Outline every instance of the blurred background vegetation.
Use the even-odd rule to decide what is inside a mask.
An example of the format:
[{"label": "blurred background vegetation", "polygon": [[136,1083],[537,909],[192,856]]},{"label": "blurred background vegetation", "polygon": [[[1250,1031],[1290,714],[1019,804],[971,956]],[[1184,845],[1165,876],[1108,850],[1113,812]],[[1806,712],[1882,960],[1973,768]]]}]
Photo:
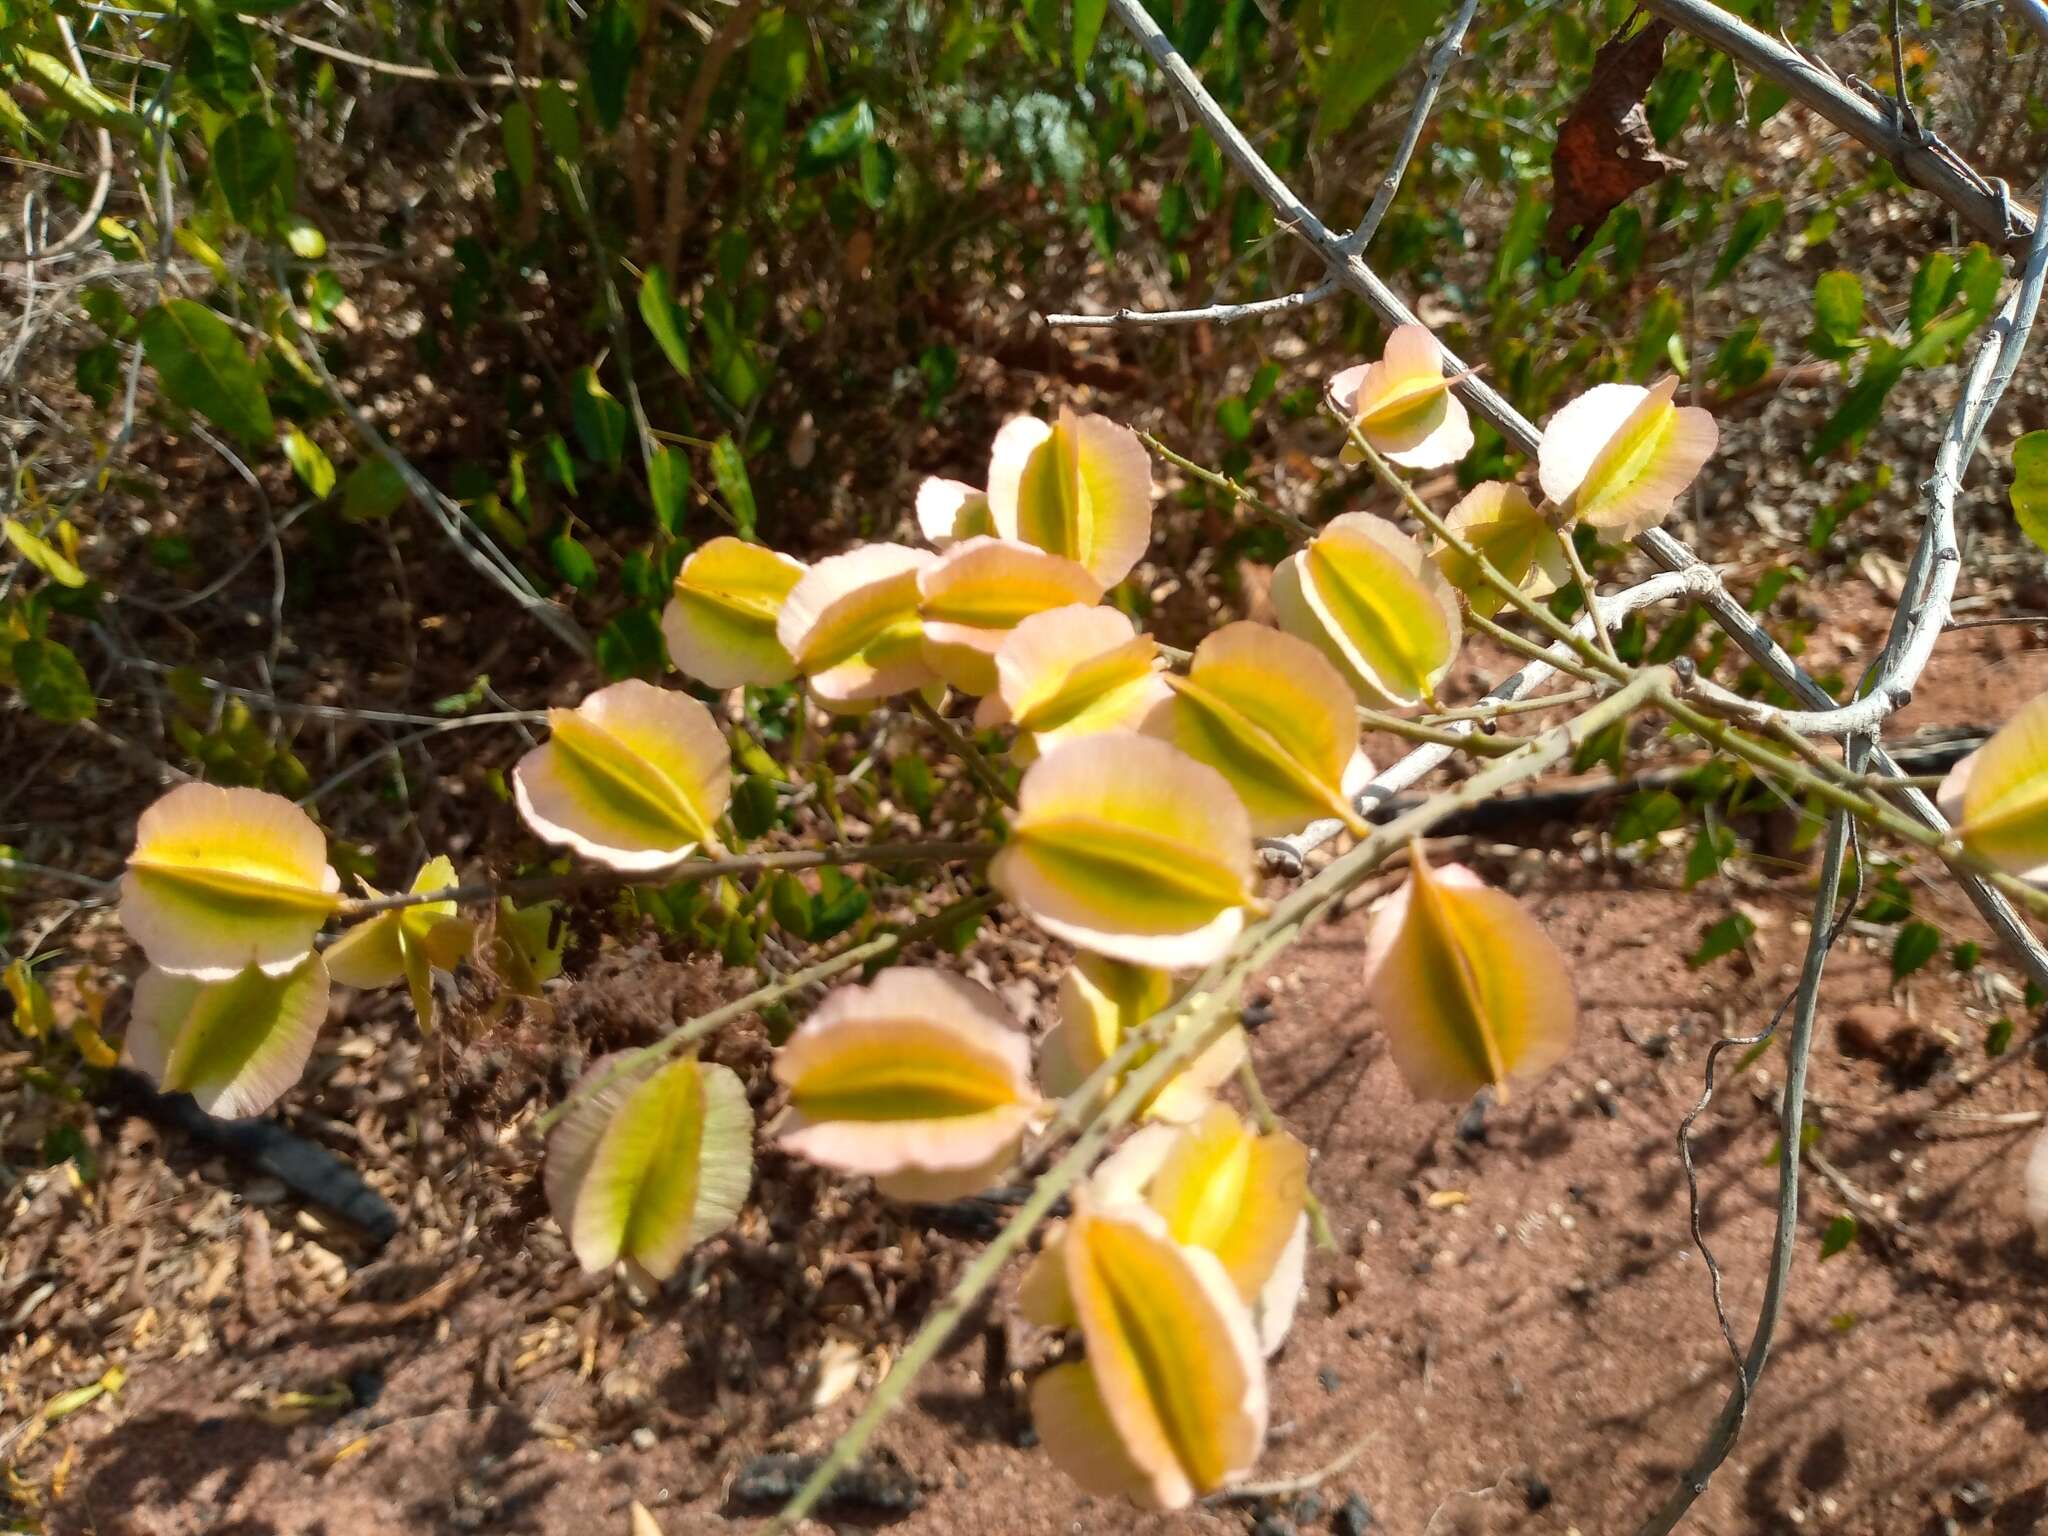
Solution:
[{"label": "blurred background vegetation", "polygon": [[[665,672],[656,615],[692,542],[734,529],[803,555],[904,531],[920,474],[979,479],[1001,418],[1070,399],[1134,423],[1306,510],[1335,511],[1365,488],[1325,474],[1335,443],[1314,407],[1321,378],[1377,346],[1377,322],[1346,298],[1236,326],[1053,331],[1044,313],[1261,299],[1316,282],[1320,266],[1183,117],[1100,0],[769,5],[753,0],[230,6],[214,0],[0,0],[0,445],[2,697],[0,839],[26,861],[105,872],[118,861],[128,814],[176,773],[267,785],[317,804],[347,787],[375,804],[347,819],[357,871],[391,881],[414,855],[512,837],[498,769],[518,747],[516,712],[573,697],[600,678]],[[1657,146],[1684,165],[1613,211],[1569,266],[1545,246],[1555,132],[1628,4],[1484,4],[1370,262],[1532,418],[1596,381],[1678,371],[1735,433],[1686,524],[1796,647],[1817,617],[1801,590],[1828,570],[1883,577],[1937,423],[1929,401],[1956,344],[1991,306],[2001,266],[1884,166],[1697,43],[1674,35],[1645,102]],[[1439,0],[1177,0],[1159,20],[1275,167],[1334,225],[1356,221],[1385,170],[1436,35],[1453,8]],[[1994,4],[1907,7],[1906,95],[1984,173],[2028,181],[2048,125],[2040,57]],[[1192,633],[1257,600],[1258,571],[1281,547],[1196,486],[1176,492],[1149,569],[1118,600]],[[1729,7],[1880,91],[1894,90],[1883,6],[1864,0],[1736,0]],[[1715,663],[1722,653],[1685,617],[1626,642]],[[765,743],[794,729],[786,689],[753,702]],[[1468,478],[1514,468],[1484,427]],[[1706,872],[1731,844],[1708,823]],[[2023,391],[2016,427],[2043,424]]]}]

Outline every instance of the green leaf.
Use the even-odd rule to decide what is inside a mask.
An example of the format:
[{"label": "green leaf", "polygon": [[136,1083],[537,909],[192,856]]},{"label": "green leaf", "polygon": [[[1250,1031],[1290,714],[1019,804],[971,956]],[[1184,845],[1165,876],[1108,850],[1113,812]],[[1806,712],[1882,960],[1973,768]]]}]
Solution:
[{"label": "green leaf", "polygon": [[74,362],[74,383],[101,410],[109,409],[121,386],[121,357],[112,344],[103,342],[80,351]]},{"label": "green leaf", "polygon": [[542,85],[536,97],[542,136],[552,154],[567,162],[576,163],[581,158],[581,127],[574,101],[557,81],[549,80]]},{"label": "green leaf", "polygon": [[1722,956],[1741,951],[1755,932],[1754,922],[1745,914],[1736,911],[1703,929],[1699,947],[1685,958],[1688,966],[1697,969]]},{"label": "green leaf", "polygon": [[1617,843],[1626,845],[1651,841],[1663,832],[1683,824],[1685,817],[1685,804],[1668,789],[1638,792],[1623,803],[1613,825],[1612,834]]},{"label": "green leaf", "polygon": [[935,802],[935,784],[929,765],[922,756],[902,755],[891,760],[890,775],[893,795],[898,801],[914,810],[922,818],[928,818]]},{"label": "green leaf", "polygon": [[728,433],[720,437],[712,447],[711,458],[714,479],[741,536],[751,540],[755,535],[757,520],[757,506],[744,458]]},{"label": "green leaf", "polygon": [[274,198],[286,190],[292,158],[291,140],[278,128],[258,115],[247,115],[225,125],[215,137],[211,149],[212,175],[232,213],[244,224],[255,225],[272,210]]},{"label": "green leaf", "polygon": [[73,71],[55,56],[25,47],[15,47],[12,60],[20,74],[41,88],[54,105],[71,116],[132,138],[142,136],[142,119]]},{"label": "green leaf", "polygon": [[596,562],[585,546],[567,531],[563,530],[556,533],[548,542],[547,549],[550,559],[561,578],[571,586],[579,590],[587,589],[597,578]]},{"label": "green leaf", "polygon": [[1988,1056],[1997,1057],[2003,1055],[2010,1047],[2015,1030],[2014,1021],[2008,1016],[1999,1016],[1987,1029],[1985,1039],[1985,1050]]},{"label": "green leaf", "polygon": [[578,438],[587,457],[614,469],[621,463],[629,424],[626,408],[605,389],[593,368],[585,367],[577,370],[572,379],[572,416]]},{"label": "green leaf", "polygon": [[353,469],[343,484],[341,514],[345,521],[359,525],[388,519],[406,499],[408,492],[403,476],[389,461],[380,456],[362,462]]},{"label": "green leaf", "polygon": [[1684,886],[1689,889],[1717,874],[1724,863],[1734,854],[1737,840],[1734,831],[1723,823],[1709,819],[1700,827],[1688,852],[1684,874]]},{"label": "green leaf", "polygon": [[67,647],[55,641],[31,639],[15,644],[10,659],[20,693],[31,710],[43,719],[58,723],[72,723],[90,718],[96,713],[96,703],[88,681],[76,657]]},{"label": "green leaf", "polygon": [[795,170],[800,175],[815,175],[852,157],[874,138],[876,124],[872,107],[864,98],[814,118],[806,130],[799,149]]},{"label": "green leaf", "polygon": [[195,301],[173,298],[160,303],[144,314],[139,325],[145,357],[157,372],[164,395],[180,407],[204,417],[250,446],[266,444],[274,437],[274,423],[258,370],[245,354],[239,337],[219,316]]},{"label": "green leaf", "polygon": [[583,31],[591,101],[597,119],[607,132],[616,130],[622,120],[630,78],[639,54],[639,33],[630,8],[617,0],[606,0],[590,14]]},{"label": "green leaf", "polygon": [[1708,287],[1716,286],[1732,273],[1738,265],[1752,253],[1762,241],[1782,224],[1785,216],[1785,206],[1782,198],[1774,195],[1749,204],[1738,218],[1709,279]]},{"label": "green leaf", "polygon": [[750,774],[740,780],[733,797],[730,813],[735,828],[743,840],[751,841],[763,835],[777,823],[779,796],[773,779],[761,774]]},{"label": "green leaf", "polygon": [[2014,478],[2009,498],[2021,529],[2038,548],[2048,551],[2048,431],[2034,431],[2023,435],[2016,443],[2013,454]]},{"label": "green leaf", "polygon": [[786,870],[774,877],[770,893],[770,908],[777,923],[793,937],[804,940],[812,939],[815,924],[813,900],[808,890],[797,877]]},{"label": "green leaf", "polygon": [[1836,360],[1847,357],[1860,343],[1865,311],[1865,297],[1861,280],[1852,272],[1838,269],[1824,274],[1816,280],[1814,291],[1815,321],[1811,344],[1817,355]]},{"label": "green leaf", "polygon": [[1854,1216],[1848,1213],[1841,1213],[1832,1219],[1823,1234],[1820,1249],[1820,1260],[1824,1261],[1842,1252],[1855,1241],[1858,1231],[1858,1225]]},{"label": "green leaf", "polygon": [[523,100],[514,100],[501,112],[500,129],[507,165],[520,188],[525,189],[531,185],[535,176],[536,160],[533,112]]},{"label": "green leaf", "polygon": [[1107,0],[1074,0],[1072,15],[1072,60],[1077,84],[1085,80],[1088,63],[1096,46],[1107,11]]},{"label": "green leaf", "polygon": [[1330,54],[1315,74],[1320,103],[1314,133],[1321,140],[1341,132],[1401,71],[1428,39],[1437,22],[1449,8],[1449,0],[1384,0],[1377,4],[1344,3],[1336,6],[1330,33]]},{"label": "green leaf", "polygon": [[315,498],[324,499],[333,492],[336,482],[336,472],[326,453],[295,424],[287,428],[283,444],[285,454],[299,480]]},{"label": "green leaf", "polygon": [[868,892],[859,882],[837,867],[825,866],[818,871],[820,888],[813,905],[813,941],[824,942],[845,931],[866,914],[870,904]]},{"label": "green leaf", "polygon": [[687,457],[673,448],[663,447],[655,452],[648,465],[649,490],[656,518],[665,532],[675,536],[680,530],[686,517],[688,493],[693,479]]},{"label": "green leaf", "polygon": [[287,245],[295,256],[306,261],[318,261],[327,254],[328,244],[325,234],[312,220],[296,214],[286,214],[281,221]]},{"label": "green leaf", "polygon": [[1875,339],[1869,347],[1861,373],[1835,412],[1824,422],[1808,452],[1809,459],[1819,459],[1841,447],[1861,439],[1879,417],[1886,398],[1906,370],[1906,354],[1884,339]]},{"label": "green leaf", "polygon": [[1950,955],[1952,967],[1957,973],[1966,973],[1976,969],[1982,959],[1982,947],[1975,940],[1964,940],[1951,947]]},{"label": "green leaf", "polygon": [[870,209],[879,211],[886,207],[895,185],[897,158],[890,146],[877,140],[863,145],[858,158],[857,179],[862,199]]},{"label": "green leaf", "polygon": [[1995,310],[2004,279],[2003,266],[1984,243],[1976,242],[1969,247],[1960,263],[1957,290],[1967,310],[1982,324]]},{"label": "green leaf", "polygon": [[657,616],[647,607],[636,606],[624,610],[607,623],[596,638],[597,659],[608,680],[616,680],[629,677],[657,678],[668,664],[665,645]]},{"label": "green leaf", "polygon": [[686,339],[689,317],[674,301],[664,269],[651,265],[644,274],[638,296],[638,308],[643,322],[676,372],[684,378],[690,377],[691,367]]},{"label": "green leaf", "polygon": [[1942,940],[1939,931],[1924,921],[1915,919],[1902,925],[1895,936],[1891,954],[1892,980],[1899,981],[1923,967],[1940,952]]},{"label": "green leaf", "polygon": [[1721,380],[1732,389],[1742,389],[1758,383],[1769,373],[1774,357],[1772,349],[1759,338],[1759,322],[1752,318],[1738,326],[1719,349],[1709,369],[1710,375]]},{"label": "green leaf", "polygon": [[1916,272],[1909,299],[1908,317],[1911,334],[1917,338],[1930,327],[1946,306],[1958,280],[1954,258],[1944,251],[1936,251],[1927,256]]}]

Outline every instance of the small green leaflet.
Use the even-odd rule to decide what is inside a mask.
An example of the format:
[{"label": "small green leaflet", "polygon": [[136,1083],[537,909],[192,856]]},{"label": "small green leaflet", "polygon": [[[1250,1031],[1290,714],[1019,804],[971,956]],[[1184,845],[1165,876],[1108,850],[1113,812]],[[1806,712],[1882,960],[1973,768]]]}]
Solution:
[{"label": "small green leaflet", "polygon": [[1709,279],[1708,287],[1716,286],[1733,273],[1737,266],[1753,252],[1762,241],[1782,224],[1785,216],[1785,206],[1782,198],[1774,195],[1750,204],[1739,217]]},{"label": "small green leaflet", "polygon": [[204,417],[247,444],[266,444],[274,437],[274,424],[259,372],[245,354],[240,339],[224,320],[201,304],[188,299],[169,299],[148,310],[141,319],[140,330],[145,357],[157,372],[164,395],[176,405]]},{"label": "small green leaflet", "polygon": [[650,265],[643,277],[638,298],[638,309],[644,323],[677,373],[686,378],[690,377],[691,369],[686,338],[688,315],[675,304],[664,269]]},{"label": "small green leaflet", "polygon": [[573,422],[580,442],[587,457],[615,469],[621,462],[628,429],[628,419],[625,407],[607,391],[592,368],[585,367],[577,370],[571,381]]},{"label": "small green leaflet", "polygon": [[1923,967],[1941,951],[1941,934],[1931,924],[1917,919],[1902,924],[1895,937],[1891,953],[1892,980],[1899,981]]},{"label": "small green leaflet", "polygon": [[729,434],[722,435],[712,447],[711,456],[714,479],[741,536],[750,539],[755,536],[757,521],[757,506],[743,456]]},{"label": "small green leaflet", "polygon": [[2008,1016],[2000,1016],[1987,1029],[1985,1039],[1985,1050],[1987,1055],[1993,1057],[2002,1056],[2010,1047],[2015,1030],[2014,1021]]},{"label": "small green leaflet", "polygon": [[1074,0],[1072,11],[1072,60],[1077,84],[1085,80],[1088,64],[1097,43],[1107,10],[1107,0]]},{"label": "small green leaflet", "polygon": [[2048,431],[2033,431],[2018,439],[2013,452],[2014,478],[2010,493],[2010,500],[2022,532],[2039,548],[2048,551]]},{"label": "small green leaflet", "polygon": [[856,155],[863,146],[874,138],[876,124],[873,111],[866,99],[859,99],[846,106],[813,119],[805,133],[799,151],[796,168],[799,175],[818,174]]},{"label": "small green leaflet", "polygon": [[655,452],[648,465],[649,491],[656,517],[664,531],[672,535],[679,532],[685,519],[688,494],[693,479],[686,456],[671,447],[662,447]]},{"label": "small green leaflet", "polygon": [[1844,270],[1833,270],[1816,279],[1814,290],[1815,321],[1811,344],[1818,355],[1833,360],[1845,359],[1860,343],[1865,310],[1865,298],[1861,281],[1854,273]]},{"label": "small green leaflet", "polygon": [[508,167],[521,190],[529,187],[533,181],[536,167],[533,112],[523,100],[515,100],[505,107],[500,118],[501,135]]},{"label": "small green leaflet", "polygon": [[1842,1213],[1834,1217],[1824,1231],[1820,1249],[1820,1259],[1824,1261],[1844,1251],[1855,1241],[1858,1231],[1858,1225],[1854,1215]]},{"label": "small green leaflet", "polygon": [[607,132],[617,129],[623,117],[628,85],[637,54],[639,37],[631,9],[619,0],[605,0],[590,13],[583,29],[592,107],[600,123]]},{"label": "small green leaflet", "polygon": [[380,521],[390,517],[405,500],[407,489],[402,475],[391,463],[380,456],[366,461],[354,468],[343,484],[341,514],[345,521],[358,524]]},{"label": "small green leaflet", "polygon": [[288,192],[293,154],[291,141],[280,129],[253,113],[230,122],[217,133],[212,145],[211,163],[214,180],[234,217],[246,224],[256,224],[271,210],[274,199]]},{"label": "small green leaflet", "polygon": [[1699,947],[1686,957],[1688,966],[1697,969],[1720,957],[1742,950],[1755,932],[1755,924],[1745,913],[1734,912],[1703,930]]},{"label": "small green leaflet", "polygon": [[565,530],[554,535],[547,544],[547,551],[558,573],[565,582],[579,590],[587,588],[596,578],[597,570],[595,561],[585,546],[570,533]]},{"label": "small green leaflet", "polygon": [[73,652],[58,642],[32,639],[18,642],[11,653],[11,663],[22,698],[40,718],[64,725],[90,718],[96,713],[96,703],[87,679]]}]

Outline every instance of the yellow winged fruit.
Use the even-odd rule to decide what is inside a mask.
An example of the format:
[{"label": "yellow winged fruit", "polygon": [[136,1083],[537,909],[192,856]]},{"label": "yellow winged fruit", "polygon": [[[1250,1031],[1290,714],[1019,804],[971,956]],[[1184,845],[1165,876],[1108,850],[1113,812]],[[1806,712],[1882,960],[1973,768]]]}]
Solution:
[{"label": "yellow winged fruit", "polygon": [[730,801],[731,770],[729,745],[707,708],[689,695],[628,679],[591,693],[575,710],[550,709],[551,739],[527,753],[514,769],[515,802],[528,827],[544,841],[564,845],[592,861],[626,872],[643,872],[673,865],[701,847],[717,853],[716,824]]},{"label": "yellow winged fruit", "polygon": [[299,1080],[329,1010],[329,974],[319,955],[308,955],[295,968],[272,976],[253,966],[225,980],[206,981],[152,967],[136,982],[122,1060],[155,1081],[164,1092],[188,1092],[206,1113],[225,1119],[261,1115]]},{"label": "yellow winged fruit", "polygon": [[1157,1212],[1140,1203],[1100,1207],[1083,1191],[1056,1247],[1062,1315],[1040,1319],[1079,1330],[1086,1344],[1086,1360],[1058,1365],[1038,1376],[1031,1393],[1034,1422],[1053,1462],[1090,1493],[1130,1499],[1149,1509],[1176,1509],[1243,1478],[1257,1458],[1266,1429],[1267,1397],[1263,1365],[1251,1316],[1218,1258],[1206,1249],[1176,1241]]},{"label": "yellow winged fruit", "polygon": [[778,617],[789,594],[807,570],[802,562],[758,544],[727,535],[711,540],[692,552],[676,573],[671,599],[663,614],[662,628],[671,660],[683,674],[714,688],[775,685],[793,678],[797,667],[777,636]]},{"label": "yellow winged fruit", "polygon": [[744,1084],[728,1069],[690,1056],[663,1062],[625,1050],[593,1062],[578,1089],[582,1094],[547,1141],[547,1203],[583,1270],[598,1275],[621,1263],[644,1284],[668,1280],[691,1248],[731,1226],[754,1181],[754,1116]]},{"label": "yellow winged fruit", "polygon": [[915,513],[920,532],[934,548],[944,550],[957,541],[995,533],[986,492],[964,482],[935,476],[925,478],[919,485],[915,499]]},{"label": "yellow winged fruit", "polygon": [[1252,835],[1245,807],[1220,774],[1158,739],[1115,731],[1068,742],[1034,763],[1023,776],[1009,840],[990,863],[990,882],[1043,928],[1085,950],[1137,965],[1179,970],[1207,964],[1221,955],[1240,932],[1254,896]]},{"label": "yellow winged fruit", "polygon": [[[372,991],[404,981],[423,1029],[432,1029],[436,1014],[432,980],[433,970],[450,971],[469,953],[475,937],[474,925],[458,916],[454,901],[424,902],[379,913],[353,926],[325,950],[324,957],[331,979],[345,986]],[[426,894],[454,887],[457,878],[452,861],[442,855],[423,865],[410,888],[411,895]]]},{"label": "yellow winged fruit", "polygon": [[751,1187],[753,1120],[744,1085],[730,1069],[686,1056],[666,1062],[623,1051],[594,1061],[578,1088],[581,1094],[549,1139],[545,1183],[550,1208],[584,1270],[597,1275],[622,1262],[639,1278],[657,1283],[672,1275],[689,1249],[732,1224]]},{"label": "yellow winged fruit", "polygon": [[1043,1108],[1029,1081],[1029,1043],[995,995],[979,985],[936,970],[903,967],[884,970],[870,985],[841,987],[826,997],[777,1052],[774,1077],[790,1091],[791,1121],[778,1140],[782,1149],[842,1172],[872,1176],[883,1193],[908,1200],[945,1200],[971,1194],[996,1182],[1014,1159],[1023,1134]]},{"label": "yellow winged fruit", "polygon": [[2039,696],[2021,708],[1985,745],[1955,765],[1940,788],[1939,803],[1966,847],[2005,871],[2031,882],[2048,882],[2048,695]]},{"label": "yellow winged fruit", "polygon": [[252,965],[273,977],[295,970],[311,950],[316,932],[339,904],[339,875],[327,864],[325,838],[310,816],[283,797],[263,791],[192,783],[173,789],[148,808],[138,821],[136,846],[121,882],[120,919],[157,969],[205,980],[228,980]]},{"label": "yellow winged fruit", "polygon": [[1254,836],[1284,836],[1319,818],[1334,816],[1362,836],[1367,825],[1353,807],[1353,796],[1372,778],[1372,766],[1359,750],[1354,692],[1336,666],[1309,642],[1255,623],[1239,621],[1212,632],[1198,646],[1185,676],[1166,675],[1175,698],[1149,716],[1146,728],[1224,775],[1248,809]]},{"label": "yellow winged fruit", "polygon": [[[1271,1354],[1283,1340],[1298,1305],[1306,1259],[1307,1150],[1282,1129],[1260,1134],[1227,1106],[1212,1103],[1190,1124],[1151,1124],[1132,1136],[1091,1174],[1087,1191],[1104,1209],[1141,1201],[1160,1215],[1174,1240],[1206,1249],[1219,1259],[1241,1299],[1251,1306],[1264,1353]],[[1036,1321],[1057,1320],[1071,1312],[1055,1233],[1025,1279],[1019,1293]]]},{"label": "yellow winged fruit", "polygon": [[1063,409],[1052,424],[1030,416],[1014,417],[1000,430],[993,444],[987,498],[995,529],[1001,537],[1031,544],[1081,564],[1106,590],[1126,578],[1150,542],[1152,482],[1149,457],[1134,432],[1106,418]]},{"label": "yellow winged fruit", "polygon": [[1662,521],[1680,494],[1690,485],[1718,446],[1718,428],[1704,408],[1675,406],[1676,377],[1668,377],[1648,388],[1623,384],[1599,384],[1560,409],[1546,426],[1539,448],[1539,480],[1545,496],[1578,520],[1615,538],[1631,538]]},{"label": "yellow winged fruit", "polygon": [[1094,604],[1102,594],[1101,584],[1079,564],[1034,546],[996,538],[976,537],[955,544],[918,575],[925,661],[948,685],[974,696],[993,694],[998,688],[997,653],[1024,618],[1049,610]]},{"label": "yellow winged fruit", "polygon": [[1365,958],[1365,982],[1393,1058],[1412,1092],[1422,1099],[1458,1101],[1489,1085],[1505,1099],[1510,1082],[1534,1079],[1556,1064],[1571,1046],[1577,1011],[1570,969],[1562,953],[1524,907],[1459,864],[1432,870],[1419,843],[1411,853],[1409,880],[1377,907]]},{"label": "yellow winged fruit", "polygon": [[1172,693],[1161,674],[1157,643],[1151,636],[1134,631],[1131,621],[1113,608],[1072,605],[1029,616],[1013,629],[995,654],[997,691],[984,700],[975,722],[985,729],[1013,723],[1020,732],[1016,754],[1021,762],[1030,760],[1066,742],[1106,731],[1137,730]]},{"label": "yellow winged fruit", "polygon": [[1455,590],[1419,544],[1384,518],[1352,512],[1333,519],[1313,541],[1277,566],[1270,591],[1282,629],[1316,646],[1338,666],[1364,703],[1407,707],[1429,702],[1458,655],[1463,630]]},{"label": "yellow winged fruit", "polygon": [[[1059,1020],[1045,1037],[1041,1051],[1040,1079],[1048,1094],[1063,1098],[1074,1093],[1125,1044],[1125,1040],[1168,1006],[1175,990],[1169,973],[1084,953],[1063,973],[1059,986]],[[1247,1056],[1245,1031],[1232,1027],[1160,1087],[1140,1109],[1141,1118],[1180,1122],[1198,1118]],[[1143,1064],[1157,1048],[1148,1046],[1132,1057],[1125,1074]],[[1124,1073],[1102,1085],[1104,1094],[1115,1092]]]},{"label": "yellow winged fruit", "polygon": [[778,640],[807,679],[813,696],[828,709],[857,714],[881,699],[925,687],[937,679],[926,658],[919,609],[919,576],[939,558],[930,551],[886,543],[869,545],[821,561],[810,568],[785,599],[778,622]]},{"label": "yellow winged fruit", "polygon": [[[1491,481],[1478,485],[1457,503],[1445,519],[1448,528],[1530,597],[1547,596],[1570,580],[1568,562],[1558,534],[1520,488],[1507,482]],[[1432,551],[1435,562],[1452,586],[1465,596],[1473,612],[1485,617],[1495,615],[1508,599],[1483,577],[1477,562],[1445,544]]]},{"label": "yellow winged fruit", "polygon": [[[1396,464],[1419,470],[1439,468],[1463,458],[1473,447],[1474,435],[1465,406],[1451,393],[1441,347],[1425,326],[1408,325],[1395,328],[1379,361],[1346,369],[1331,378],[1327,389],[1332,407],[1356,428],[1377,451]],[[1344,461],[1354,463],[1359,455],[1347,445]]]}]

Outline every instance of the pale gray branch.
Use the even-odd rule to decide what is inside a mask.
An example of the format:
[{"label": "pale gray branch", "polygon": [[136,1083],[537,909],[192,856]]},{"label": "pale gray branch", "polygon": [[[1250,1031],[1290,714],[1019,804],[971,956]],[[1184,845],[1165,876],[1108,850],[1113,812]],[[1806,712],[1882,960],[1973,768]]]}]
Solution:
[{"label": "pale gray branch", "polygon": [[1271,299],[1235,304],[1219,304],[1193,309],[1149,311],[1126,308],[1107,314],[1048,314],[1042,318],[1049,327],[1077,328],[1156,327],[1202,323],[1226,323],[1314,306],[1338,291],[1340,284],[1331,277],[1309,289]]},{"label": "pale gray branch", "polygon": [[[1947,144],[1921,126],[1897,121],[1899,114],[1848,87],[1830,68],[1754,28],[1708,0],[1643,0],[1643,9],[1747,65],[1878,154],[1891,161],[1905,179],[1932,192],[1998,248],[2017,245],[2032,237],[2037,214],[2011,201],[2002,182],[1988,180],[1965,163]],[[2030,23],[2039,0],[2029,0],[2025,7]]]}]

